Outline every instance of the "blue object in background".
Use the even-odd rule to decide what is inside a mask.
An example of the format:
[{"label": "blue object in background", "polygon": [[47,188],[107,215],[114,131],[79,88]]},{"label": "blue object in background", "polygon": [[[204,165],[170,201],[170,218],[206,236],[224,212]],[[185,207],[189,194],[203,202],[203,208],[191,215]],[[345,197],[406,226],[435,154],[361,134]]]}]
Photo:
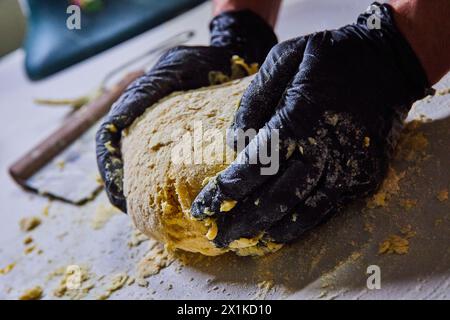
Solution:
[{"label": "blue object in background", "polygon": [[30,79],[39,80],[55,73],[154,27],[184,12],[205,1],[204,0],[103,0],[103,5],[101,10],[94,12],[85,11],[81,10],[81,30],[71,30],[66,27],[66,22],[69,15],[66,11],[71,1],[57,0],[26,0],[28,7],[28,29],[24,47],[26,53],[25,66],[26,72]]}]

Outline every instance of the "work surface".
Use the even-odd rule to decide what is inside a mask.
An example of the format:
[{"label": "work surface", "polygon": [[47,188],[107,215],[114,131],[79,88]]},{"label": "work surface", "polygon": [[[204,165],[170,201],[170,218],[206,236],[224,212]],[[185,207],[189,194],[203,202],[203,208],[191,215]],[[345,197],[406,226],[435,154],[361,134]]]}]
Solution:
[{"label": "work surface", "polygon": [[[356,204],[323,226],[315,230],[293,245],[287,246],[278,252],[262,258],[242,257],[231,255],[209,258],[191,254],[177,254],[170,258],[152,241],[146,241],[135,232],[128,217],[111,211],[103,192],[96,200],[81,207],[64,204],[24,192],[7,175],[8,165],[60,124],[68,110],[36,106],[31,102],[34,97],[71,97],[83,94],[97,85],[105,73],[124,59],[188,27],[198,31],[193,43],[207,43],[207,23],[211,7],[207,3],[161,26],[72,68],[45,81],[33,83],[27,81],[22,70],[23,54],[20,50],[0,61],[0,94],[2,113],[0,144],[0,270],[0,298],[17,299],[26,289],[39,285],[44,289],[43,298],[111,298],[152,299],[169,298],[206,299],[225,298],[310,299],[427,298],[450,299],[450,202],[444,195],[450,187],[450,94],[434,97],[418,103],[411,114],[410,119],[424,115],[435,120],[421,125],[403,138],[402,149],[394,163],[388,182],[375,200],[368,205],[365,201]],[[358,13],[365,9],[370,1],[292,1],[284,1],[277,32],[282,40],[326,28],[333,28],[355,20]],[[60,286],[64,271],[70,265],[80,266],[85,272],[80,289],[66,290]],[[367,289],[367,268],[374,265],[381,269],[381,290]],[[38,216],[43,222],[32,231],[25,233],[19,229],[20,218]],[[449,75],[435,87],[441,90],[450,87]],[[22,243],[28,235],[34,240],[30,245]]]}]

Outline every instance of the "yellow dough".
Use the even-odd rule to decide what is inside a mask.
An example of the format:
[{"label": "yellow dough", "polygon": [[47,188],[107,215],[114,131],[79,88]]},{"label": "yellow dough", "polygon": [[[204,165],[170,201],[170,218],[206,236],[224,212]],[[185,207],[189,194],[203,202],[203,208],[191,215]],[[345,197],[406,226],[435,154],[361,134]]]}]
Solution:
[{"label": "yellow dough", "polygon": [[[173,248],[210,255],[218,255],[228,251],[234,251],[241,255],[259,255],[279,249],[281,245],[266,243],[258,238],[250,239],[239,239],[231,243],[229,248],[221,249],[216,248],[211,241],[217,235],[217,226],[212,218],[201,221],[193,220],[189,212],[192,201],[209,179],[213,178],[233,160],[236,154],[225,145],[226,130],[230,125],[242,95],[252,78],[252,76],[224,84],[181,93],[175,93],[157,103],[146,111],[123,135],[121,149],[124,162],[124,190],[127,201],[127,210],[139,230],[147,235],[155,238]],[[235,203],[223,203],[224,211],[230,210]]]}]

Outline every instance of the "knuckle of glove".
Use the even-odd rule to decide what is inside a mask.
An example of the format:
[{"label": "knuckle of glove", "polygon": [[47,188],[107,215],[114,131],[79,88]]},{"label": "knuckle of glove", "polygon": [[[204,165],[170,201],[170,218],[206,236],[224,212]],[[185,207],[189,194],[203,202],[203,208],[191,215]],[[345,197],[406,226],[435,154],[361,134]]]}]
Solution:
[{"label": "knuckle of glove", "polygon": [[210,85],[210,80],[209,76],[210,72],[221,72],[227,74],[231,74],[231,63],[232,53],[228,50],[224,48],[220,48],[204,46],[179,46],[170,50],[164,55],[150,72],[159,81],[163,80],[170,85],[172,91],[193,89]]},{"label": "knuckle of glove", "polygon": [[324,187],[331,190],[336,189],[337,201],[341,204],[355,198],[364,197],[368,195],[376,190],[385,174],[389,158],[383,147],[384,143],[377,140],[370,132],[365,124],[361,122],[354,116],[348,113],[343,112],[337,113],[325,112],[320,129],[316,131],[317,134],[315,139],[320,140],[327,144],[329,150],[327,164],[327,173],[323,183]]},{"label": "knuckle of glove", "polygon": [[240,10],[238,11],[230,11],[220,14],[213,18],[210,24],[211,38],[211,45],[215,47],[225,47],[231,49],[233,53],[239,55],[248,62],[262,64],[268,52],[278,41],[272,27],[262,18],[250,10]]}]

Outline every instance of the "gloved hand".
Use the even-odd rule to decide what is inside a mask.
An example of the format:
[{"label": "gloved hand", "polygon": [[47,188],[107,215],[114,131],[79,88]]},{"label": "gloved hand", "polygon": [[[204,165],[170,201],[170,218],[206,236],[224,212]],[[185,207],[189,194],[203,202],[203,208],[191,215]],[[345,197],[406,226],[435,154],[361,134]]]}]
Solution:
[{"label": "gloved hand", "polygon": [[[426,76],[417,58],[406,40],[397,29],[389,5],[374,4],[379,9],[380,29],[369,29],[371,13],[361,14],[356,23],[336,30],[320,32],[281,43],[272,49],[259,72],[244,94],[232,127],[237,140],[239,130],[260,129],[258,133],[229,167],[208,183],[192,204],[191,213],[197,220],[211,216],[216,219],[218,234],[213,241],[217,247],[224,247],[237,238],[261,237],[262,241],[290,242],[329,217],[351,200],[369,195],[377,189],[385,176],[389,160],[405,117],[413,102],[425,96],[428,85]],[[262,152],[278,137],[279,143],[279,169],[275,175],[263,175],[260,170],[268,164],[251,164],[248,159],[261,159]],[[268,150],[276,155],[276,149]],[[235,206],[228,210],[236,202]]]},{"label": "gloved hand", "polygon": [[157,101],[175,91],[194,89],[209,85],[211,72],[215,72],[230,76],[232,72],[231,67],[231,59],[235,54],[244,59],[247,64],[256,63],[261,65],[270,49],[277,43],[277,39],[271,27],[260,17],[248,10],[225,12],[215,17],[210,24],[211,39],[210,46],[198,46],[194,47],[184,46],[175,47],[164,54],[150,71],[130,85],[124,93],[114,105],[97,132],[96,141],[97,160],[100,173],[105,184],[106,191],[111,203],[126,213],[126,203],[123,193],[123,165],[120,150],[121,131],[131,125],[136,118],[143,114],[145,110]]}]

